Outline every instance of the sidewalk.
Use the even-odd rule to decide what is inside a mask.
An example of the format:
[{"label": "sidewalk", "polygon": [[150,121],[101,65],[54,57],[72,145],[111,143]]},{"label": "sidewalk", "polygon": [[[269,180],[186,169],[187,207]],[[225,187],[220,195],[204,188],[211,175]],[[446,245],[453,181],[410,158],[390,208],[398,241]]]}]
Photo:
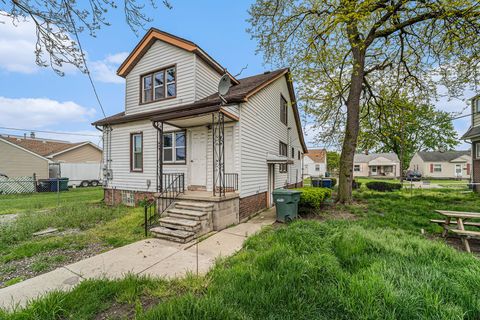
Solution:
[{"label": "sidewalk", "polygon": [[[159,239],[146,239],[104,253],[54,270],[50,272],[24,281],[0,290],[0,308],[11,309],[15,306],[25,306],[27,302],[53,290],[69,290],[85,279],[95,279],[102,278],[113,279],[120,278],[128,273],[168,278],[181,277],[189,272],[197,273],[197,243],[179,244]],[[198,243],[198,272],[204,275],[212,266],[217,258],[231,255],[242,248],[243,242],[250,236],[259,231],[264,226],[273,224],[275,220],[275,209],[270,209],[261,213],[247,222],[225,229]]]}]

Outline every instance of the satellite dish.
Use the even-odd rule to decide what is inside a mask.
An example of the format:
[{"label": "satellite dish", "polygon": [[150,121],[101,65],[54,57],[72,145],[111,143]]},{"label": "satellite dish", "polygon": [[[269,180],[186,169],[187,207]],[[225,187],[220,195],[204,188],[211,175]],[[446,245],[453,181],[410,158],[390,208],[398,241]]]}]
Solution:
[{"label": "satellite dish", "polygon": [[221,97],[225,96],[228,92],[231,86],[231,83],[230,78],[228,74],[224,74],[221,78],[219,82],[218,89],[218,93]]}]

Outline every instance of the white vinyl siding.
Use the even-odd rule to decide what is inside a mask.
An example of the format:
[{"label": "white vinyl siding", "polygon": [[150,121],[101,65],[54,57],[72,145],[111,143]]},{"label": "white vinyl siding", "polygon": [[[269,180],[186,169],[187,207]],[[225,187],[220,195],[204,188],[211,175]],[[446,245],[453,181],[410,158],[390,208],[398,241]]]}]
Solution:
[{"label": "white vinyl siding", "polygon": [[[111,165],[113,172],[113,179],[108,187],[113,188],[129,190],[146,191],[156,191],[156,155],[157,131],[152,125],[151,121],[140,121],[117,125],[113,125],[112,138],[111,158],[112,160]],[[143,172],[130,172],[130,134],[139,131],[143,132]],[[164,165],[164,172],[180,172],[187,173],[187,165]],[[172,130],[175,128],[165,125],[164,130]],[[150,180],[150,187],[147,186],[147,180]]]},{"label": "white vinyl siding", "polygon": [[[126,77],[126,114],[132,114],[149,111],[157,109],[195,102],[195,73],[194,54],[160,41],[156,41],[135,66]],[[140,104],[140,76],[164,67],[171,67],[176,66],[176,97],[148,103]]]},{"label": "white vinyl siding", "polygon": [[[253,96],[245,103],[240,106],[241,162],[241,185],[240,196],[244,197],[267,191],[268,166],[266,162],[267,153],[279,154],[279,140],[298,150],[302,150],[290,101],[286,78],[282,77]],[[289,165],[288,173],[279,173],[279,164],[275,165],[275,188],[283,187],[288,183],[302,182],[302,161],[295,158],[293,165]],[[291,128],[289,137],[288,128],[280,120],[280,93],[286,98],[288,103],[288,114],[289,124]]]},{"label": "white vinyl siding", "polygon": [[218,89],[218,84],[221,76],[218,72],[214,70],[209,66],[201,59],[195,55],[195,64],[196,68],[195,75],[196,79],[195,96],[196,100],[199,100],[215,93],[217,93]]}]

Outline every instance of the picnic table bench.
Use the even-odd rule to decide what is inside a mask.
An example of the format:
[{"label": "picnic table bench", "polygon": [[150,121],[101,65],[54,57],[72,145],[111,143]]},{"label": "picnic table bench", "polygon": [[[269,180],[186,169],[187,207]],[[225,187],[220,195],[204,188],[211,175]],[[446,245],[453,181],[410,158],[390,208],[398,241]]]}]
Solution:
[{"label": "picnic table bench", "polygon": [[[480,213],[470,212],[449,211],[443,210],[434,210],[438,213],[446,217],[442,220],[432,219],[431,222],[436,223],[442,225],[444,229],[442,233],[442,237],[446,237],[449,231],[450,231],[460,236],[463,244],[467,252],[471,252],[470,247],[468,240],[472,238],[480,239],[480,232],[476,231],[465,230],[465,226],[471,226],[480,228],[480,222],[465,221],[465,220],[474,218],[480,219]],[[455,225],[455,227],[451,227],[450,225]],[[452,221],[453,218],[456,221]]]}]

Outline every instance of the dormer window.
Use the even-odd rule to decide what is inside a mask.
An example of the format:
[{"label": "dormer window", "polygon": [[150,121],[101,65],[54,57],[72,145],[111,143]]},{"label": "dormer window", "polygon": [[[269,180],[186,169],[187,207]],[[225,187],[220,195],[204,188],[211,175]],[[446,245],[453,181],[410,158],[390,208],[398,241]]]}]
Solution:
[{"label": "dormer window", "polygon": [[176,96],[176,67],[174,66],[172,67],[164,68],[151,73],[147,74],[141,76],[141,103],[147,103],[162,100],[168,98],[172,98]]}]

